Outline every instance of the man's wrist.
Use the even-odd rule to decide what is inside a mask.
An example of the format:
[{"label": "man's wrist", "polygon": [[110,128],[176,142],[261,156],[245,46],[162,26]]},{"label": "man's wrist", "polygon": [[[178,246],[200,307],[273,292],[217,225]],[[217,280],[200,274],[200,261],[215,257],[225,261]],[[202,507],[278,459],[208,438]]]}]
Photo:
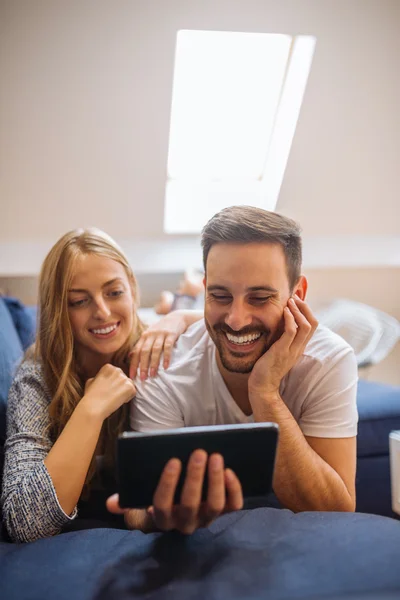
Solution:
[{"label": "man's wrist", "polygon": [[249,389],[249,400],[252,408],[255,421],[259,422],[274,421],[276,420],[276,416],[282,406],[283,401],[278,390],[256,390],[250,391]]},{"label": "man's wrist", "polygon": [[249,399],[251,404],[256,403],[268,404],[269,405],[276,403],[281,403],[282,399],[279,392],[279,388],[271,388],[267,389],[263,388],[253,388],[249,387]]}]

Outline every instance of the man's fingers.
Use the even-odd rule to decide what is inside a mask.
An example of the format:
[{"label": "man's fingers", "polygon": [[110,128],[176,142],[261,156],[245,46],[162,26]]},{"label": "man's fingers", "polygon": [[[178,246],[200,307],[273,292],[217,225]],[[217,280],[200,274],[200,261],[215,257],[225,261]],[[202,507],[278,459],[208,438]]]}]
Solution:
[{"label": "man's fingers", "polygon": [[225,469],[225,483],[226,487],[227,499],[225,508],[225,512],[240,510],[243,508],[243,495],[241,483],[235,473],[230,469]]},{"label": "man's fingers", "polygon": [[128,529],[135,530],[140,530],[144,532],[149,532],[154,530],[154,523],[152,518],[145,509],[128,509],[125,513],[125,523]]},{"label": "man's fingers", "polygon": [[109,497],[106,501],[106,506],[108,511],[114,514],[123,514],[127,511],[119,506],[119,495],[117,494],[113,494],[113,495]]},{"label": "man's fingers", "polygon": [[208,466],[208,486],[207,501],[205,509],[205,516],[208,521],[212,520],[218,516],[224,509],[226,502],[225,485],[224,462],[223,457],[219,454],[213,454],[209,457]]},{"label": "man's fingers", "polygon": [[305,345],[313,334],[318,324],[317,320],[313,316],[306,303],[296,296],[296,297],[290,299],[288,303],[289,307],[297,326],[297,333],[293,342],[291,349],[295,351],[303,351]]},{"label": "man's fingers", "polygon": [[318,321],[315,316],[312,312],[310,307],[307,303],[306,301],[302,300],[299,296],[295,295],[294,294],[293,299],[297,307],[311,325],[314,330],[316,329],[318,325]]},{"label": "man's fingers", "polygon": [[283,352],[287,351],[290,347],[296,335],[298,327],[292,314],[289,308],[286,305],[283,310],[284,324],[284,330],[282,334],[278,340],[273,344],[272,348],[279,349],[279,352]]},{"label": "man's fingers", "polygon": [[174,527],[172,515],[174,498],[182,467],[181,461],[175,458],[168,461],[162,473],[153,498],[153,517],[156,524],[161,530],[168,530]]},{"label": "man's fingers", "polygon": [[197,526],[198,517],[201,501],[203,484],[207,462],[207,454],[204,450],[198,449],[193,452],[188,462],[185,479],[181,495],[179,507],[176,515],[177,519],[176,528],[183,533],[192,533]]}]

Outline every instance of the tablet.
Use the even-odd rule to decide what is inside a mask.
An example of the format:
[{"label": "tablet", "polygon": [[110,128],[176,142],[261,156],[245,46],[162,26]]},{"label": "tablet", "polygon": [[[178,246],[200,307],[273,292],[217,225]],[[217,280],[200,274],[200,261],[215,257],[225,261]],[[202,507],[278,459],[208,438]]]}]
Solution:
[{"label": "tablet", "polygon": [[[216,452],[221,454],[224,458],[226,468],[231,468],[237,475],[242,485],[244,497],[257,497],[264,496],[271,492],[278,435],[278,425],[274,423],[249,423],[247,424],[189,427],[145,433],[125,432],[120,435],[117,442],[117,474],[120,506],[124,508],[137,508],[150,506],[153,502],[153,496],[163,469],[169,459],[175,457],[181,459],[183,467],[175,496],[175,503],[179,503],[187,462],[194,449],[204,449],[209,455]],[[203,488],[203,500],[207,493],[207,476]]]}]

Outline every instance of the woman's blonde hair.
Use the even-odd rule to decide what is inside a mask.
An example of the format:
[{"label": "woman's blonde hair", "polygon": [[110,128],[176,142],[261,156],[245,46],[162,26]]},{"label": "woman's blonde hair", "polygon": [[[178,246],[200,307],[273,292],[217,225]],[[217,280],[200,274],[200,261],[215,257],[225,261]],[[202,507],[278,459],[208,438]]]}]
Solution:
[{"label": "woman's blonde hair", "polygon": [[[77,259],[83,255],[93,254],[114,260],[123,266],[131,286],[133,297],[133,325],[131,333],[124,345],[114,355],[112,364],[121,368],[127,373],[128,369],[128,354],[139,338],[144,327],[137,315],[138,297],[137,282],[127,259],[122,250],[112,238],[102,231],[95,228],[73,230],[67,233],[53,246],[45,259],[41,270],[39,282],[39,310],[38,331],[35,348],[35,356],[41,363],[45,381],[52,399],[49,407],[50,423],[50,435],[54,441],[58,438],[84,393],[85,380],[81,368],[77,361],[72,330],[69,318],[68,303],[68,293],[74,274]],[[127,428],[129,404],[125,404],[104,422],[99,442],[107,466],[111,467],[114,462],[115,441],[118,433]],[[95,455],[86,479],[84,492],[88,490],[88,485],[95,471]]]}]

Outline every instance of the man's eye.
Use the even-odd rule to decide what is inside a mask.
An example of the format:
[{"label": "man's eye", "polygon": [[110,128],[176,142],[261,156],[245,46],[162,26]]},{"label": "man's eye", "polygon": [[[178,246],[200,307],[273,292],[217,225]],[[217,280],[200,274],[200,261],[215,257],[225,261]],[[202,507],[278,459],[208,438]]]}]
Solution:
[{"label": "man's eye", "polygon": [[272,296],[269,296],[265,297],[260,297],[250,298],[250,300],[249,301],[254,304],[263,304],[269,301],[271,297]]},{"label": "man's eye", "polygon": [[217,301],[220,302],[226,303],[231,302],[231,296],[226,295],[212,294],[211,293],[212,298]]}]

